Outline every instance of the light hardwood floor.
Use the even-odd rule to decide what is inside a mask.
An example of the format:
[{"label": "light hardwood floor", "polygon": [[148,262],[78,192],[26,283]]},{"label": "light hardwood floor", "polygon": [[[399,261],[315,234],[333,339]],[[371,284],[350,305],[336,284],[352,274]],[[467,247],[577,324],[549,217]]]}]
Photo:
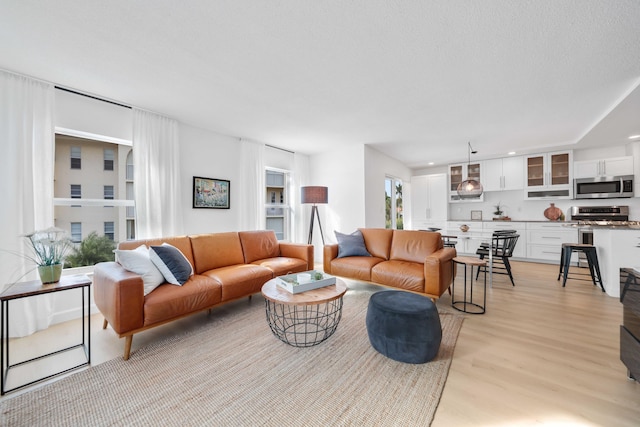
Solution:
[{"label": "light hardwood floor", "polygon": [[[516,286],[512,287],[507,277],[495,275],[493,288],[488,290],[486,315],[466,315],[458,340],[447,382],[432,426],[522,426],[541,425],[564,426],[640,426],[640,384],[626,379],[626,369],[619,359],[619,326],[622,320],[622,306],[617,298],[610,297],[588,282],[568,280],[566,289],[556,280],[558,267],[553,265],[513,262]],[[94,315],[92,319],[92,364],[98,364],[116,357],[121,357],[124,343],[110,330],[102,331],[102,316]],[[75,336],[78,326],[73,322],[68,322],[13,342],[12,353],[18,359],[63,337]],[[200,314],[136,335],[133,340],[132,357],[137,349],[150,342],[188,329],[200,321]],[[449,307],[451,299],[446,293],[438,302],[438,306]],[[232,310],[234,304],[247,304],[245,299],[219,309]],[[259,303],[260,296],[254,296],[252,304]]]}]

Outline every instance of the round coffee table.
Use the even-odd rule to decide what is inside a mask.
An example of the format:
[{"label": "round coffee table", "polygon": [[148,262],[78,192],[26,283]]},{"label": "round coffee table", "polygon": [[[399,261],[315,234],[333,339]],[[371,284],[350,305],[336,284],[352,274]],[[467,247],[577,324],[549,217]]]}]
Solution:
[{"label": "round coffee table", "polygon": [[296,294],[291,293],[276,284],[276,279],[272,279],[263,285],[262,292],[265,299],[266,315],[269,326],[274,335],[283,342],[296,347],[308,347],[316,345],[328,339],[336,330],[341,317],[343,302],[342,298],[346,292],[348,286],[341,280],[336,278],[336,284]]}]

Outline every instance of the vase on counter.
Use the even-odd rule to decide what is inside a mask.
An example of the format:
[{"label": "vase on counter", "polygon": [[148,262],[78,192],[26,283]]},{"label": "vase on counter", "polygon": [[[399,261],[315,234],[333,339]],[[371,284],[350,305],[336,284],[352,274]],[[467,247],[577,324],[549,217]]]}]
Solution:
[{"label": "vase on counter", "polygon": [[544,212],[544,216],[551,221],[556,221],[560,219],[563,217],[563,213],[561,209],[557,207],[556,207],[554,203],[550,203],[550,207],[546,208]]}]

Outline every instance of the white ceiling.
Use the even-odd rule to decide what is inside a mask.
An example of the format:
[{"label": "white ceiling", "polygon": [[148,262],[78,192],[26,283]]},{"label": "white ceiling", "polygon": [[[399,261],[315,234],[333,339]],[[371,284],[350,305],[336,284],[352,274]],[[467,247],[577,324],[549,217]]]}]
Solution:
[{"label": "white ceiling", "polygon": [[368,144],[413,168],[466,160],[468,140],[481,158],[501,156],[512,150],[522,153],[558,147],[582,147],[625,144],[632,133],[640,134],[640,23],[639,0],[538,0],[534,1],[492,0],[215,0],[109,0],[1,0],[0,5],[0,67],[83,92],[169,115],[184,123],[309,154],[348,144]]}]

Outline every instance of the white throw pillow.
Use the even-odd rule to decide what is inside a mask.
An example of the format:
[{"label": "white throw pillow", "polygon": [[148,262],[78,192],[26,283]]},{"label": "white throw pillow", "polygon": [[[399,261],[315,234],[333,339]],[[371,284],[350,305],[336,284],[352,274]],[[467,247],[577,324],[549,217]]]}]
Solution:
[{"label": "white throw pillow", "polygon": [[114,251],[117,257],[117,260],[125,269],[141,275],[144,285],[144,296],[148,294],[165,281],[164,277],[160,270],[154,265],[149,256],[149,251],[145,245],[142,245],[134,250],[121,250],[117,249]]}]

